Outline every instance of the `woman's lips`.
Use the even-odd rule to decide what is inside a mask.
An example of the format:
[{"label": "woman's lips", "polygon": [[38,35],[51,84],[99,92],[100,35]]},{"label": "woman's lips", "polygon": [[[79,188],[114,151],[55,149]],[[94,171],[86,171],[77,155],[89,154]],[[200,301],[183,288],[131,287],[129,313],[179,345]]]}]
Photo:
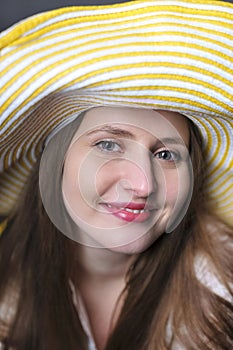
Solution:
[{"label": "woman's lips", "polygon": [[132,222],[132,221],[136,222],[141,223],[149,219],[154,209],[152,208],[146,207],[145,203],[102,203],[102,204],[107,210],[109,212],[116,217],[128,222]]}]

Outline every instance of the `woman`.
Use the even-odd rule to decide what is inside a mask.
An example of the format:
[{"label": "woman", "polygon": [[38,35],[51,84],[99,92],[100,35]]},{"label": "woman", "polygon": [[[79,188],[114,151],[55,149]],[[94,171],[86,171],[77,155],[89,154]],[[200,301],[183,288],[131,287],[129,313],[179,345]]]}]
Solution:
[{"label": "woman", "polygon": [[173,349],[229,349],[233,346],[232,329],[232,177],[228,175],[232,165],[230,152],[233,142],[232,69],[233,6],[221,1],[132,1],[128,3],[108,6],[60,9],[30,18],[3,33],[1,38],[3,83],[1,115],[1,212],[5,217],[0,244],[1,255],[0,260],[0,335],[3,349]]}]

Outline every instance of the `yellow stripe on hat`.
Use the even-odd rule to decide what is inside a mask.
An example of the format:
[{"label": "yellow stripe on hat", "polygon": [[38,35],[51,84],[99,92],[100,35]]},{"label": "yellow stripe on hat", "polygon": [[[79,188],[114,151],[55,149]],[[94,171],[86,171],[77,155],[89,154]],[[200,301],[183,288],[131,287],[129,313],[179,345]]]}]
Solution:
[{"label": "yellow stripe on hat", "polygon": [[[128,38],[129,34],[126,29],[118,30],[122,35],[110,35],[109,31],[107,36],[103,37],[100,35],[105,33],[103,32],[99,32],[97,37],[92,34],[86,34],[82,36],[79,35],[79,41],[78,45],[74,45],[75,43],[74,38],[63,40],[60,42],[55,41],[55,43],[48,45],[48,37],[42,39],[46,44],[38,49],[37,50],[37,45],[41,44],[41,40],[37,40],[36,45],[34,42],[26,46],[27,49],[33,49],[33,54],[31,51],[27,51],[22,55],[23,51],[23,47],[17,48],[14,52],[17,58],[10,62],[6,66],[2,71],[3,75],[16,66],[23,63],[26,59],[30,59],[32,55],[39,55],[42,59],[51,57],[57,53],[61,54],[62,53],[72,51],[75,49],[79,49],[81,54],[82,50],[87,54],[89,46],[94,48],[88,52],[93,53],[97,50],[103,50],[98,48],[101,39],[101,45],[109,48],[113,48],[112,40],[119,40],[118,46],[119,45],[123,47],[131,44],[127,40],[124,44],[123,40]],[[197,44],[184,42],[183,46],[189,46],[198,50],[204,50],[212,54],[219,56],[219,58],[227,57],[227,53],[230,52],[230,46],[225,43],[218,41],[220,40],[209,38],[208,41],[214,46],[220,46],[223,50],[220,52],[216,51],[212,48],[205,47],[198,45],[198,41],[203,42],[203,37],[199,34],[195,34],[195,39]],[[183,27],[181,25],[180,37],[179,34],[179,24],[176,24],[176,33],[174,37],[174,32],[163,29],[159,31],[158,36],[166,36],[174,39],[171,42],[167,41],[160,43],[166,48],[176,46],[180,46],[181,42],[177,42],[178,38],[180,41],[182,37],[190,36],[182,31]],[[150,32],[137,33],[137,39],[141,38],[141,42],[133,42],[134,46],[142,47],[147,47],[151,46],[154,50],[156,49],[154,43],[149,41],[151,34]],[[5,54],[5,59],[11,60],[12,55],[11,51]],[[157,25],[159,29],[162,25],[155,24],[153,28],[154,30]],[[43,55],[43,52],[49,52],[49,55]],[[232,38],[228,35],[225,36],[229,40]],[[166,24],[172,28],[172,23]],[[131,37],[133,38],[134,34],[132,32]],[[21,51],[21,55],[16,55]],[[194,27],[189,26],[192,30]],[[197,26],[196,30],[200,30]],[[90,40],[86,39],[90,36]],[[216,38],[218,33],[216,31]],[[187,24],[185,28],[188,28]],[[200,28],[202,32],[204,30]],[[55,39],[58,36],[54,36]]]}]

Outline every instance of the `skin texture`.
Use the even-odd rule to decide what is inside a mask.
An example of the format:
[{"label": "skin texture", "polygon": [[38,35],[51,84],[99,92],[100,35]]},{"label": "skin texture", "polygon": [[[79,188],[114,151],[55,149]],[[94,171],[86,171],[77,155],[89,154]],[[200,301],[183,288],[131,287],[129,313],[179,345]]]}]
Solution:
[{"label": "skin texture", "polygon": [[[174,112],[157,111],[141,109],[99,107],[87,112],[71,143],[66,155],[63,172],[62,190],[64,201],[67,211],[79,228],[79,242],[91,247],[100,247],[131,254],[142,252],[155,241],[164,231],[168,231],[176,222],[175,218],[181,219],[185,210],[181,211],[187,202],[191,189],[190,165],[188,155],[189,139],[189,131],[185,118]],[[132,210],[142,210],[139,212],[132,212]]]}]

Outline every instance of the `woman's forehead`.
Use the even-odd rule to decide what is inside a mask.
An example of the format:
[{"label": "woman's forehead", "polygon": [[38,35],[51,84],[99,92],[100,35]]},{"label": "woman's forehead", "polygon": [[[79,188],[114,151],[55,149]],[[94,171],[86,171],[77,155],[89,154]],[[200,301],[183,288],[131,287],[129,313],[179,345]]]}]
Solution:
[{"label": "woman's forehead", "polygon": [[121,130],[127,133],[134,133],[149,134],[158,138],[172,137],[173,138],[181,138],[185,144],[189,145],[189,128],[186,118],[178,113],[168,111],[139,108],[119,107],[98,107],[87,111],[75,136],[75,138],[83,135],[84,134],[91,133],[97,131],[113,131]]}]

